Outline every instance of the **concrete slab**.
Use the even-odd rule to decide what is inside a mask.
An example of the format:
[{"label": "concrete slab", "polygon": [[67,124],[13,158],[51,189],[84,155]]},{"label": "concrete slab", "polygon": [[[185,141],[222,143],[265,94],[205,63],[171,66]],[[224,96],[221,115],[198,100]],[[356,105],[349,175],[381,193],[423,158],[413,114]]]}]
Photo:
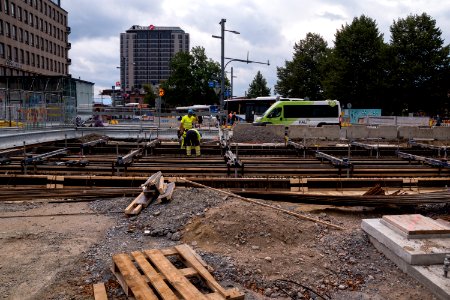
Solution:
[{"label": "concrete slab", "polygon": [[361,226],[363,230],[380,243],[386,247],[396,255],[407,263],[413,265],[423,265],[442,264],[446,254],[450,254],[450,238],[444,238],[408,239],[381,223],[379,219],[363,219]]},{"label": "concrete slab", "polygon": [[383,216],[380,222],[391,229],[408,239],[438,238],[450,238],[450,229],[448,226],[442,225],[438,222],[428,217],[418,214],[410,214],[406,215],[391,215]]},{"label": "concrete slab", "polygon": [[371,236],[368,237],[376,249],[383,253],[386,257],[395,263],[402,271],[411,276],[417,280],[423,285],[436,295],[439,299],[446,300],[450,299],[450,277],[448,278],[443,277],[443,264],[426,266],[413,266],[407,263],[384,245],[376,239]]}]

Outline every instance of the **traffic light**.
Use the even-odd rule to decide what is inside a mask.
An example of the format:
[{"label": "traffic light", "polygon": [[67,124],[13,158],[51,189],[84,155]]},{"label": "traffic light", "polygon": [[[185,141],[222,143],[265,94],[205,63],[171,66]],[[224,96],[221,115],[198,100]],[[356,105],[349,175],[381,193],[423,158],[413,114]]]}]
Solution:
[{"label": "traffic light", "polygon": [[165,92],[163,88],[159,88],[159,95],[160,97],[164,96],[164,92]]}]

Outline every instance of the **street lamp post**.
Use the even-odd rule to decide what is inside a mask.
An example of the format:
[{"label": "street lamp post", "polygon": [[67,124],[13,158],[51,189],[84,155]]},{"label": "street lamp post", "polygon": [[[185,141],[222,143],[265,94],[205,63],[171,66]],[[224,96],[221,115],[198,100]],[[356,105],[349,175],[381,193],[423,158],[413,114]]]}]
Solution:
[{"label": "street lamp post", "polygon": [[231,94],[230,97],[232,100],[233,96],[233,78],[237,77],[233,75],[233,67],[231,67],[231,84],[230,88],[231,92],[230,90]]},{"label": "street lamp post", "polygon": [[236,34],[240,34],[239,32],[231,30],[227,30],[225,29],[225,25],[226,19],[221,19],[220,23],[221,27],[221,36],[219,36],[213,35],[212,37],[221,39],[221,80],[220,101],[220,105],[222,112],[224,109],[224,98],[225,78],[225,31],[227,31]]}]

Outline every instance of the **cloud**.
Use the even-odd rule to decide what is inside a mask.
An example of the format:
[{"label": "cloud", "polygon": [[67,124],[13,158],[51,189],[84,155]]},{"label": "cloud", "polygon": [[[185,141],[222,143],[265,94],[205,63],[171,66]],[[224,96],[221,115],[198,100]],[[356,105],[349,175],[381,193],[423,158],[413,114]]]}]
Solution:
[{"label": "cloud", "polygon": [[349,0],[281,0],[277,1],[261,0],[229,0],[225,1],[213,0],[208,1],[192,0],[94,0],[62,0],[62,6],[69,14],[68,20],[72,30],[68,40],[73,44],[68,56],[73,60],[69,71],[76,77],[94,82],[96,93],[105,88],[110,88],[119,78],[119,72],[116,68],[119,64],[120,34],[135,25],[178,26],[190,34],[191,47],[204,46],[207,56],[216,61],[220,61],[220,40],[212,38],[211,35],[220,35],[220,19],[226,19],[225,29],[240,31],[239,35],[225,32],[225,56],[235,58],[246,59],[248,52],[250,60],[262,62],[270,61],[270,65],[252,64],[233,62],[226,67],[228,72],[233,65],[235,76],[234,95],[243,95],[259,69],[273,91],[273,87],[276,83],[276,68],[284,65],[285,60],[292,60],[294,44],[305,38],[308,31],[319,34],[332,46],[336,31],[346,24],[350,24],[355,17],[359,17],[363,14],[375,20],[386,41],[390,38],[389,28],[394,21],[412,14],[420,14],[425,12],[437,21],[436,26],[441,29],[446,44],[450,44],[450,1],[400,0],[369,0],[365,1]]}]

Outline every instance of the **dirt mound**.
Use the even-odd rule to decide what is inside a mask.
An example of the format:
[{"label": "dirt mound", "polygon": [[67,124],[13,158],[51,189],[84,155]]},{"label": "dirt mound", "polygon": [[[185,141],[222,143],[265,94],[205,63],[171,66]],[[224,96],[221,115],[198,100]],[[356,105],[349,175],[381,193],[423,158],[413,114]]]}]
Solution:
[{"label": "dirt mound", "polygon": [[[127,299],[110,270],[112,255],[146,249],[170,247],[184,242],[192,246],[213,269],[213,276],[225,287],[239,287],[246,295],[246,299],[378,299],[433,299],[432,294],[414,280],[402,272],[391,262],[375,250],[360,227],[362,218],[380,217],[380,214],[359,209],[350,209],[279,202],[264,202],[345,227],[344,231],[335,230],[265,207],[253,204],[209,190],[194,188],[176,188],[172,201],[166,204],[152,203],[136,217],[126,217],[123,212],[133,198],[119,198],[99,200],[90,203],[26,205],[0,203],[0,220],[4,229],[0,237],[4,251],[0,265],[3,295],[11,299],[92,299],[92,283],[105,282],[111,299]],[[27,218],[11,218],[11,214],[20,214]]]}]

